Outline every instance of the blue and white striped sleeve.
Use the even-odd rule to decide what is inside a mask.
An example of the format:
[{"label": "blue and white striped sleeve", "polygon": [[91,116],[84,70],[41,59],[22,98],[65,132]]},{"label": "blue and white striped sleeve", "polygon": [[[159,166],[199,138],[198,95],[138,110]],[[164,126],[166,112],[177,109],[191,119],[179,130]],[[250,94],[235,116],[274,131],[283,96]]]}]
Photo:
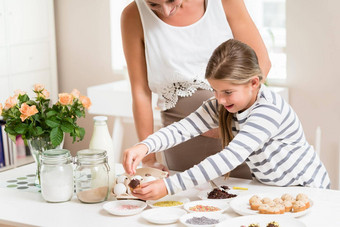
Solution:
[{"label": "blue and white striped sleeve", "polygon": [[145,144],[148,148],[148,153],[160,151],[168,149],[188,140],[197,136],[211,129],[219,127],[218,126],[217,109],[216,100],[210,99],[202,104],[202,106],[185,118],[166,127],[165,127],[154,133],[141,142],[141,144]]},{"label": "blue and white striped sleeve", "polygon": [[251,113],[245,122],[244,126],[229,144],[227,147],[217,154],[209,156],[204,160],[190,169],[164,179],[169,194],[174,194],[216,178],[232,170],[245,161],[250,154],[262,147],[265,142],[269,140],[272,136],[278,132],[282,117],[280,111],[273,111],[269,114],[267,113],[267,107],[262,108],[258,108]]}]

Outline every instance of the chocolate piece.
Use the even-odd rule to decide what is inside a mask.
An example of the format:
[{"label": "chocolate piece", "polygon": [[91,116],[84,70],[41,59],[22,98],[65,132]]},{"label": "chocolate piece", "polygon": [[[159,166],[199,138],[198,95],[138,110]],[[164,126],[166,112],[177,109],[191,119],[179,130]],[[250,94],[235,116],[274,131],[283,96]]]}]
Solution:
[{"label": "chocolate piece", "polygon": [[222,190],[215,188],[214,190],[209,193],[208,194],[208,199],[223,199],[232,198],[238,196],[235,194],[231,194],[223,190]]},{"label": "chocolate piece", "polygon": [[269,223],[268,222],[267,227],[280,227],[280,225],[276,222],[274,221]]},{"label": "chocolate piece", "polygon": [[137,179],[132,179],[128,185],[131,189],[134,189],[140,185],[140,181]]},{"label": "chocolate piece", "polygon": [[221,186],[221,188],[225,190],[229,190],[229,187],[224,185],[225,186]]}]

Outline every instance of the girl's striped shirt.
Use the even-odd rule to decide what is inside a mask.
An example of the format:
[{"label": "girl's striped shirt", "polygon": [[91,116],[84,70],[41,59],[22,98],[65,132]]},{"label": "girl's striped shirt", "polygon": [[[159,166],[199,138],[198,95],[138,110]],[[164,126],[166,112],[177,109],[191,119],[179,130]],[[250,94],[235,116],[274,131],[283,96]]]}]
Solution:
[{"label": "girl's striped shirt", "polygon": [[[330,180],[325,167],[311,146],[307,142],[300,122],[296,114],[287,102],[279,95],[275,93],[265,86],[261,86],[255,103],[249,108],[243,112],[234,114],[233,128],[234,139],[221,151],[207,158],[198,164],[187,170],[164,179],[169,194],[174,194],[216,178],[232,170],[245,161],[250,168],[252,173],[258,181],[268,185],[287,186],[297,185],[324,188],[330,188]],[[162,129],[151,135],[141,143],[145,144],[148,148],[148,153],[167,149],[190,139],[218,126],[218,104],[216,99],[212,98],[207,101],[199,108],[187,117]]]}]

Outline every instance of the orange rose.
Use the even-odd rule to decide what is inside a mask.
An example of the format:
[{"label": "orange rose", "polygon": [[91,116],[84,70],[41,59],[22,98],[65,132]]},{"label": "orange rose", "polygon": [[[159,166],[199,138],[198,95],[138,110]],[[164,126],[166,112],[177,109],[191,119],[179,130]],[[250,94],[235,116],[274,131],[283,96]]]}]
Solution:
[{"label": "orange rose", "polygon": [[34,91],[38,92],[43,90],[44,89],[44,85],[40,84],[35,84],[34,87]]},{"label": "orange rose", "polygon": [[45,97],[45,99],[49,98],[50,94],[45,88],[41,93],[44,99]]},{"label": "orange rose", "polygon": [[38,111],[35,105],[30,106],[25,103],[23,103],[20,108],[19,111],[21,112],[21,116],[20,117],[22,121],[26,120],[29,117],[34,115],[39,112]]},{"label": "orange rose", "polygon": [[71,94],[65,93],[60,93],[59,96],[59,103],[61,103],[63,105],[68,105],[72,104],[73,100],[73,96]]},{"label": "orange rose", "polygon": [[79,99],[83,106],[87,109],[92,105],[91,101],[88,97],[84,96],[80,96],[80,98]]},{"label": "orange rose", "polygon": [[2,114],[3,108],[1,102],[0,105],[0,117]]},{"label": "orange rose", "polygon": [[17,100],[18,96],[14,95],[14,96],[8,98],[5,102],[5,104],[4,109],[7,110],[13,107],[17,104],[18,98]]},{"label": "orange rose", "polygon": [[16,90],[13,92],[16,94],[14,95],[18,97],[19,95],[23,95],[27,93],[21,90]]},{"label": "orange rose", "polygon": [[75,98],[79,98],[80,94],[79,90],[75,89],[73,89],[71,93],[71,95]]}]

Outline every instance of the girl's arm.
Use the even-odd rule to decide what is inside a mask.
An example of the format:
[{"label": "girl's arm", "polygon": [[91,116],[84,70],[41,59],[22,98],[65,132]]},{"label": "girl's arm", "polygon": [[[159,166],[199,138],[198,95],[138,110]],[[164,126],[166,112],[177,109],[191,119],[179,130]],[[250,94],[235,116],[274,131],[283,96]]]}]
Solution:
[{"label": "girl's arm", "polygon": [[217,102],[214,98],[207,101],[193,113],[181,120],[161,129],[148,137],[147,139],[141,142],[148,147],[148,153],[160,151],[168,149],[188,140],[193,138],[206,132],[210,130],[218,127],[217,108]]},{"label": "girl's arm", "polygon": [[231,171],[246,160],[250,154],[260,149],[271,137],[277,133],[281,120],[281,114],[277,110],[266,108],[256,108],[250,115],[242,128],[230,143],[220,152],[207,158],[200,163],[185,171],[169,177],[164,180],[167,190],[169,194],[174,194],[216,178]]},{"label": "girl's arm", "polygon": [[268,54],[267,50],[259,32],[251,18],[247,10],[243,0],[222,0],[223,5],[227,19],[232,31],[234,38],[247,44],[254,49],[257,55],[259,62],[260,67],[264,75],[265,80],[267,76],[271,67],[271,63]]},{"label": "girl's arm", "polygon": [[152,94],[148,86],[146,64],[145,57],[142,25],[136,3],[132,1],[123,11],[121,17],[121,25],[123,48],[127,65],[130,80],[133,103],[133,114],[138,137],[140,141],[144,139],[148,136],[153,133],[153,127],[152,98]]}]

